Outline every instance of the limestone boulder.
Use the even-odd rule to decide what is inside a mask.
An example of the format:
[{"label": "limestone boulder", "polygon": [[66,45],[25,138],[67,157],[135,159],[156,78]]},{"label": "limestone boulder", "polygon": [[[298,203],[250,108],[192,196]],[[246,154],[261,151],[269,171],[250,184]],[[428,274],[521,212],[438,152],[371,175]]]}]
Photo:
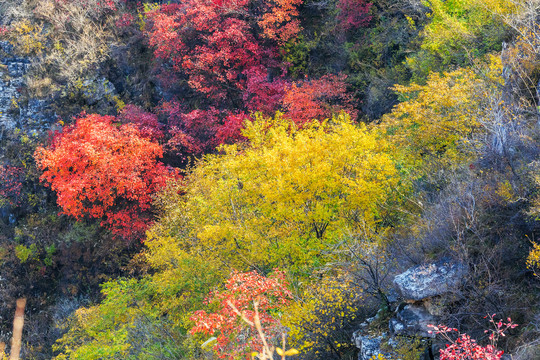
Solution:
[{"label": "limestone boulder", "polygon": [[386,359],[391,360],[393,359],[391,354],[386,353],[381,349],[381,345],[385,338],[383,335],[377,336],[366,335],[362,331],[358,331],[353,334],[352,341],[360,351],[359,350],[359,355],[358,360],[369,360],[379,355],[383,355]]},{"label": "limestone boulder", "polygon": [[460,262],[443,260],[436,263],[421,265],[411,268],[394,278],[394,285],[399,294],[407,301],[420,301],[430,297],[439,296],[444,294],[455,288],[460,284],[467,272],[466,266]]},{"label": "limestone boulder", "polygon": [[425,306],[413,304],[404,304],[396,309],[396,316],[391,319],[389,323],[389,327],[393,335],[429,337],[434,337],[434,334],[430,333],[431,329],[428,325],[437,325],[437,318],[428,312]]}]

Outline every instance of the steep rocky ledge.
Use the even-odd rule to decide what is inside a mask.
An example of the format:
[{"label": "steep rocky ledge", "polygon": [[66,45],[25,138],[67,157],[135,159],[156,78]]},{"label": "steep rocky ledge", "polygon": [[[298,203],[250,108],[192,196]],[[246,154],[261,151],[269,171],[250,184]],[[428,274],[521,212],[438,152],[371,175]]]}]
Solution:
[{"label": "steep rocky ledge", "polygon": [[49,127],[56,117],[50,106],[50,101],[32,98],[27,98],[22,95],[25,91],[26,85],[26,81],[25,77],[31,65],[30,59],[23,57],[19,57],[14,54],[12,45],[6,41],[0,41],[0,134],[3,135],[6,130],[11,130],[18,128],[29,134],[42,131]]},{"label": "steep rocky ledge", "polygon": [[445,304],[452,300],[444,296],[458,288],[467,272],[466,266],[459,262],[444,259],[439,262],[415,266],[396,276],[393,283],[399,296],[390,298],[393,312],[389,320],[387,332],[374,331],[372,324],[380,321],[384,315],[382,311],[362,324],[360,329],[353,334],[353,341],[360,350],[359,360],[368,360],[375,356],[382,355],[388,360],[400,360],[399,349],[407,346],[419,348],[421,353],[424,347],[421,359],[426,360],[433,359],[439,344],[433,341],[434,336],[430,331],[428,325],[437,323]]}]

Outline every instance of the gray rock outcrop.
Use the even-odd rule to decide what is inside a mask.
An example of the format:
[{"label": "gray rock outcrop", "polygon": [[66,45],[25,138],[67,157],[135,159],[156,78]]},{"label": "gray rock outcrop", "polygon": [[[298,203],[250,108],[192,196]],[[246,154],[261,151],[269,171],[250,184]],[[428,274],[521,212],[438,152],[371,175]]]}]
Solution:
[{"label": "gray rock outcrop", "polygon": [[443,295],[460,284],[467,271],[465,266],[459,262],[447,261],[442,260],[436,263],[421,265],[411,268],[401,274],[396,276],[394,280],[394,284],[397,290],[406,301],[420,301],[431,297]]},{"label": "gray rock outcrop", "polygon": [[382,341],[386,338],[382,335],[378,336],[363,335],[362,331],[358,331],[353,334],[353,341],[357,348],[360,350],[358,360],[370,360],[373,356],[383,355],[387,360],[392,360],[391,354],[384,352],[381,348]]},{"label": "gray rock outcrop", "polygon": [[[389,359],[399,358],[397,349],[392,344],[419,338],[423,338],[422,342],[426,348],[420,358],[432,360],[439,349],[433,348],[435,336],[428,325],[437,325],[439,316],[443,313],[447,303],[453,301],[451,296],[443,296],[450,293],[460,285],[467,273],[467,267],[459,262],[444,259],[437,262],[413,267],[396,276],[393,282],[402,302],[395,307],[395,311],[388,324],[389,333],[384,333],[379,336],[372,334],[371,320],[380,317],[380,312],[372,319],[367,319],[353,335],[353,341],[360,351],[359,360],[367,360],[380,354]],[[380,349],[383,344],[385,350]]]},{"label": "gray rock outcrop", "polygon": [[105,100],[106,102],[111,101],[112,97],[116,94],[116,90],[113,84],[104,78],[98,78],[96,79],[91,79],[85,80],[82,84],[81,90],[86,101],[88,105],[96,105],[101,101]]},{"label": "gray rock outcrop", "polygon": [[51,109],[49,101],[40,99],[31,98],[21,102],[22,94],[24,92],[26,85],[25,77],[31,65],[31,59],[13,55],[13,46],[6,41],[0,41],[0,82],[0,132],[3,133],[4,129],[11,130],[15,128],[22,129],[30,135],[46,130],[52,122],[56,121],[56,114]]},{"label": "gray rock outcrop", "polygon": [[389,325],[391,332],[395,335],[411,336],[430,337],[435,337],[430,332],[431,329],[427,325],[436,325],[436,317],[429,313],[425,307],[421,305],[410,304],[402,305],[396,311],[396,316],[391,319]]}]

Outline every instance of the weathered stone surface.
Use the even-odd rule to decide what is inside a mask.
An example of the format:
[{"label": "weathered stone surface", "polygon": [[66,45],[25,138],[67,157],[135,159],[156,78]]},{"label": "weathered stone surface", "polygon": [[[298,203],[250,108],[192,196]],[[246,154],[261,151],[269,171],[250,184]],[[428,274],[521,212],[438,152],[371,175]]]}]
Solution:
[{"label": "weathered stone surface", "polygon": [[419,301],[430,297],[442,295],[458,285],[462,281],[463,277],[467,272],[466,267],[461,263],[450,261],[440,261],[437,263],[427,264],[414,267],[395,277],[394,284],[397,290],[405,300]]},{"label": "weathered stone surface", "polygon": [[386,353],[381,350],[381,344],[384,340],[384,336],[375,336],[363,335],[362,331],[358,331],[353,334],[352,340],[356,347],[360,350],[358,360],[368,360],[375,356],[380,354],[384,356],[387,360],[392,360],[391,354]]},{"label": "weathered stone surface", "polygon": [[386,295],[388,302],[391,304],[398,302],[399,298],[399,294],[393,289],[390,289]]},{"label": "weathered stone surface", "polygon": [[429,298],[422,301],[422,304],[426,309],[429,313],[435,316],[442,316],[444,313],[445,308],[444,303],[444,302],[448,300],[443,298],[440,297],[436,298]]},{"label": "weathered stone surface", "polygon": [[17,127],[28,133],[29,135],[36,134],[47,129],[51,123],[56,120],[56,115],[51,108],[49,100],[27,99],[21,102],[21,95],[26,87],[25,76],[31,65],[30,59],[13,55],[13,46],[6,41],[0,41],[0,133],[5,129],[11,130]]},{"label": "weathered stone surface", "polygon": [[89,105],[95,105],[101,101],[110,101],[116,92],[114,85],[105,78],[101,78],[99,79],[93,79],[85,80],[82,85],[82,93],[86,100]]},{"label": "weathered stone surface", "polygon": [[428,325],[436,324],[437,320],[435,316],[431,315],[426,308],[420,305],[408,304],[399,307],[396,311],[396,316],[391,319],[389,323],[389,327],[393,335],[419,336],[424,337],[434,337],[434,335],[430,333],[430,329]]}]

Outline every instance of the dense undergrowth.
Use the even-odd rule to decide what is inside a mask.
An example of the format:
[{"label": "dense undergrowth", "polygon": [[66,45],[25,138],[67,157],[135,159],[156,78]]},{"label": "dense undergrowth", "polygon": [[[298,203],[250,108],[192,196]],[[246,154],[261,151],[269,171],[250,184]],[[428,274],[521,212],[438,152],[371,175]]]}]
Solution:
[{"label": "dense undergrowth", "polygon": [[[440,301],[440,321],[487,344],[484,333],[492,313],[520,324],[496,345],[519,359],[530,359],[539,352],[540,194],[540,120],[538,86],[540,75],[540,4],[534,0],[326,0],[202,0],[143,2],[124,0],[6,0],[0,3],[1,26],[2,58],[23,57],[32,62],[7,115],[15,115],[35,98],[50,102],[56,116],[44,130],[22,125],[2,130],[0,164],[0,340],[8,343],[16,297],[28,298],[22,350],[24,359],[154,359],[271,358],[270,353],[301,359],[353,359],[358,357],[350,336],[365,319],[380,311],[380,322],[371,324],[374,335],[386,331],[393,276],[413,265],[450,258],[464,263],[468,271],[459,288]],[[405,359],[419,358],[418,341],[407,339],[395,349]],[[9,71],[3,69],[5,83],[9,83]]]}]

